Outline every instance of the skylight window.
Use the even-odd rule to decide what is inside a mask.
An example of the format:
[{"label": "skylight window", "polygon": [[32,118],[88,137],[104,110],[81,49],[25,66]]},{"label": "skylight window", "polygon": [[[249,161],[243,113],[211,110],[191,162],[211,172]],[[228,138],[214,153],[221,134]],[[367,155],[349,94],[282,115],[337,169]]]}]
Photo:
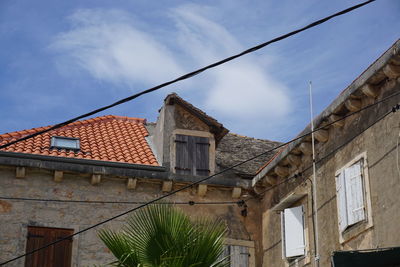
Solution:
[{"label": "skylight window", "polygon": [[64,149],[75,150],[79,150],[80,148],[80,143],[78,138],[63,137],[57,136],[53,136],[51,139],[51,147],[53,148]]}]

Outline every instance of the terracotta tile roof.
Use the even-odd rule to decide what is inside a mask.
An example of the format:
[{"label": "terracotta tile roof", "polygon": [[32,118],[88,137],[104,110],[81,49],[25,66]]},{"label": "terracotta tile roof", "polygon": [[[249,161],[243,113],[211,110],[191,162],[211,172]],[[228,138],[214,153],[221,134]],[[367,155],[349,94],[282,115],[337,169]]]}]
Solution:
[{"label": "terracotta tile roof", "polygon": [[[94,160],[108,161],[159,166],[159,165],[145,137],[149,135],[145,127],[146,120],[142,119],[118,116],[108,115],[75,122],[63,127],[10,146],[1,151],[15,152],[60,157],[64,157]],[[61,149],[51,148],[51,136],[57,136],[79,138],[81,149],[77,152]],[[51,126],[50,126],[8,133],[0,135],[0,144],[4,144],[35,132],[51,127]]]}]

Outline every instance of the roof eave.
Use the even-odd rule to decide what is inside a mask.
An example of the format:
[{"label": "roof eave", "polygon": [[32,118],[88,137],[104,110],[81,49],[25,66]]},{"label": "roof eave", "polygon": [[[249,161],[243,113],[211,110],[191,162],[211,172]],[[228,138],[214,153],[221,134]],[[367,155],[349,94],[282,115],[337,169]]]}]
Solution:
[{"label": "roof eave", "polygon": [[166,168],[162,166],[158,166],[139,164],[126,163],[122,162],[118,162],[95,160],[63,157],[42,155],[25,153],[11,152],[4,151],[0,151],[0,157],[16,158],[25,159],[39,160],[49,162],[69,163],[76,164],[97,166],[108,167],[126,168],[131,169],[142,170],[146,170],[160,172],[165,172]]},{"label": "roof eave", "polygon": [[[387,64],[388,64],[392,57],[400,54],[400,38],[380,57],[373,63],[357,78],[324,110],[316,117],[314,118],[313,122],[315,127],[319,126],[323,120],[333,113],[356,91],[362,87],[366,82]],[[262,170],[253,178],[252,183],[253,187],[270,171],[283,159],[298,145],[303,141],[305,137],[302,137],[288,144],[286,148],[273,160]],[[310,124],[297,136],[301,136],[311,132],[311,128],[311,124]]]}]

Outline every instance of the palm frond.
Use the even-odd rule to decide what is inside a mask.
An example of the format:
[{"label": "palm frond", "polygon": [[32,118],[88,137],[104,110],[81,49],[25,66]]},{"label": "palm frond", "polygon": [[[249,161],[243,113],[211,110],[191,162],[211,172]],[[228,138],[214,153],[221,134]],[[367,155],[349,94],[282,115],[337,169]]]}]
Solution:
[{"label": "palm frond", "polygon": [[228,258],[220,258],[223,252],[224,246],[224,239],[226,232],[226,226],[221,220],[214,221],[207,219],[203,219],[192,222],[187,215],[180,210],[170,205],[155,204],[139,210],[128,218],[127,222],[119,232],[115,232],[111,230],[102,230],[98,233],[100,238],[110,250],[117,259],[118,266],[125,267],[208,267],[222,267],[227,266]]}]

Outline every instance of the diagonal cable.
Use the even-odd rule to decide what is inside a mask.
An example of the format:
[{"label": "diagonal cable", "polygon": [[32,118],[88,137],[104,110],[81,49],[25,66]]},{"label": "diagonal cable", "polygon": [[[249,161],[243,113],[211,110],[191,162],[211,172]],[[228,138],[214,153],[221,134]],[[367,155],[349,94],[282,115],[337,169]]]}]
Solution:
[{"label": "diagonal cable", "polygon": [[[25,253],[4,262],[0,263],[0,267],[18,259],[32,254],[36,252],[73,237],[87,231],[118,218],[126,215],[139,209],[155,203],[179,192],[183,191],[208,180],[216,176],[226,172],[255,159],[266,154],[271,152],[277,149],[285,146],[295,141],[303,138],[315,132],[328,127],[333,124],[345,119],[350,116],[357,114],[365,110],[375,106],[392,98],[400,94],[400,90],[399,92],[394,93],[379,100],[372,104],[366,106],[357,111],[348,114],[321,127],[314,128],[314,130],[299,136],[285,143],[283,143],[275,147],[241,162],[240,162],[214,174],[182,187],[178,189],[159,197],[117,215],[95,224],[63,238],[47,244],[41,247]],[[388,113],[384,113],[386,117],[390,112],[395,112],[397,108],[393,107]]]},{"label": "diagonal cable", "polygon": [[240,53],[231,56],[196,70],[169,81],[122,99],[116,102],[89,112],[71,119],[55,125],[48,128],[7,143],[0,146],[0,150],[17,143],[34,137],[53,130],[60,128],[78,120],[85,118],[129,101],[139,97],[170,85],[190,78],[199,74],[204,71],[218,66],[250,53],[254,52],[271,44],[282,40],[311,28],[315,27],[332,19],[350,12],[373,2],[377,0],[369,0],[353,6],[331,15],[316,21],[308,25],[265,42],[250,48]]}]

